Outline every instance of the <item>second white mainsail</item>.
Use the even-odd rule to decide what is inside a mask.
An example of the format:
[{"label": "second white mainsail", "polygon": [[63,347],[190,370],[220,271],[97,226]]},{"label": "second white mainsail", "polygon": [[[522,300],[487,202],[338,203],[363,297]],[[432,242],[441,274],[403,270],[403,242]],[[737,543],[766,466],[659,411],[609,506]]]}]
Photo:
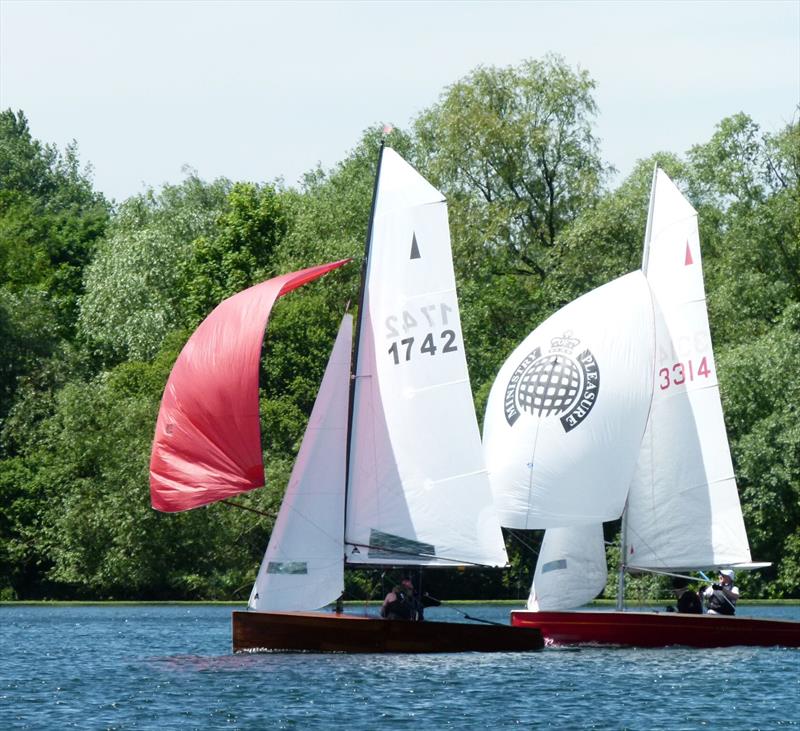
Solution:
[{"label": "second white mainsail", "polygon": [[380,166],[366,277],[355,379],[345,537],[347,562],[355,564],[506,565],[507,558],[485,468],[464,351],[444,196],[391,149],[385,148]]},{"label": "second white mainsail", "polygon": [[657,569],[681,569],[750,563],[750,553],[740,506],[722,410],[707,313],[696,211],[662,170],[656,170],[651,197],[651,210],[643,266],[651,289],[656,313],[656,348],[652,408],[628,502],[626,563],[630,566]]}]

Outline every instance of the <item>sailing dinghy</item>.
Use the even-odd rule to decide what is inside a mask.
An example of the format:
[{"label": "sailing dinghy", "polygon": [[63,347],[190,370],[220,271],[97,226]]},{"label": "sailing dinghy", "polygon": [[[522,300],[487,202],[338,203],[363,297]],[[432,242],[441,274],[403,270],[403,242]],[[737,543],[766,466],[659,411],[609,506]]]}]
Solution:
[{"label": "sailing dinghy", "polygon": [[[502,524],[513,528],[546,528],[526,610],[512,611],[512,625],[539,628],[548,643],[648,646],[800,645],[800,622],[657,612],[626,612],[623,602],[625,573],[630,571],[680,575],[690,570],[725,568],[745,569],[768,565],[752,563],[724,423],[706,309],[696,212],[664,172],[657,169],[653,179],[642,271],[629,274],[572,302],[536,329],[511,356],[498,375],[487,405],[484,439],[488,468]],[[602,522],[623,517],[618,607],[614,612],[567,611],[590,601],[604,589],[607,577]]]},{"label": "sailing dinghy", "polygon": [[[488,623],[409,622],[318,610],[336,601],[344,591],[344,565],[374,567],[429,567],[506,566],[507,557],[485,467],[464,352],[444,197],[394,151],[381,145],[362,275],[361,299],[355,333],[350,315],[343,318],[278,516],[245,611],[233,611],[233,649],[352,652],[536,651],[544,645],[540,630]],[[276,296],[343,263],[337,262],[260,284],[222,303],[201,325],[182,352],[167,384],[157,426],[151,465],[152,503],[159,510],[184,510],[263,485],[258,409],[258,356],[269,309]]]}]

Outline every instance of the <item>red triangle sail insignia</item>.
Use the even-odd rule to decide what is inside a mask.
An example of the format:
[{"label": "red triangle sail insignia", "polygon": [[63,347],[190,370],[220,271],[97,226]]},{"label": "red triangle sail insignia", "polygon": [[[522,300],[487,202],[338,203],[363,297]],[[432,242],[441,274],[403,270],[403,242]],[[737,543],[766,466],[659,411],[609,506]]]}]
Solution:
[{"label": "red triangle sail insignia", "polygon": [[686,243],[685,258],[685,263],[684,261],[685,266],[693,265],[693,258],[691,252],[688,239]]}]

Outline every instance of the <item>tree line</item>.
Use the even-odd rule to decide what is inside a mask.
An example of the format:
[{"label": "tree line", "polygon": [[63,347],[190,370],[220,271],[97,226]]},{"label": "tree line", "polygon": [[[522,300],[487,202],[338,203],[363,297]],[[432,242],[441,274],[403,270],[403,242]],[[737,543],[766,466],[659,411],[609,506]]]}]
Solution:
[{"label": "tree line", "polygon": [[[97,192],[74,144],[62,150],[33,138],[23,111],[0,113],[0,598],[245,598],[272,529],[271,520],[219,504],[181,514],[162,515],[149,508],[148,471],[150,447],[161,394],[173,361],[193,329],[222,298],[279,273],[349,256],[357,262],[282,299],[271,318],[262,373],[261,407],[267,486],[240,498],[245,505],[276,514],[341,314],[347,301],[357,301],[359,266],[367,226],[380,127],[367,128],[352,151],[330,170],[312,169],[296,187],[274,182],[206,181],[189,172],[184,181],[113,202]],[[447,196],[463,329],[479,420],[496,371],[523,336],[558,308],[596,286],[639,267],[653,163],[657,161],[683,189],[699,213],[709,313],[725,415],[752,554],[774,565],[739,581],[748,596],[800,598],[800,127],[795,120],[776,133],[766,133],[744,112],[721,120],[712,136],[680,156],[656,151],[619,184],[611,185],[613,169],[601,159],[595,128],[594,82],[586,71],[573,69],[561,57],[549,56],[508,68],[480,67],[442,91],[439,100],[391,138],[391,144]],[[449,596],[490,598],[526,596],[540,533],[509,537],[510,570],[438,573],[428,580]],[[368,572],[351,572],[347,590],[352,597],[377,594],[379,579]]]}]

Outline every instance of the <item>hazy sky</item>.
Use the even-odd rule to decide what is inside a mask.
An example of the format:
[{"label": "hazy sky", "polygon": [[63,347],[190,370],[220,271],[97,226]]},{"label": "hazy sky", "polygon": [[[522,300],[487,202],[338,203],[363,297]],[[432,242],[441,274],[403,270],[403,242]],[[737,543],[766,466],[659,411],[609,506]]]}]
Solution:
[{"label": "hazy sky", "polygon": [[93,164],[95,187],[117,200],[165,182],[180,182],[184,164],[193,167],[202,178],[265,181],[281,176],[290,184],[319,162],[327,168],[343,158],[370,124],[389,121],[403,128],[452,84],[478,65],[510,65],[551,52],[560,53],[570,65],[585,68],[597,82],[596,99],[601,111],[596,125],[604,158],[626,176],[636,160],[661,149],[683,154],[691,145],[706,141],[721,118],[744,110],[767,130],[777,131],[796,116],[800,93],[800,0],[687,2],[333,2],[91,1],[0,0],[0,108],[23,109],[37,138],[60,146],[77,139],[82,161]]}]

